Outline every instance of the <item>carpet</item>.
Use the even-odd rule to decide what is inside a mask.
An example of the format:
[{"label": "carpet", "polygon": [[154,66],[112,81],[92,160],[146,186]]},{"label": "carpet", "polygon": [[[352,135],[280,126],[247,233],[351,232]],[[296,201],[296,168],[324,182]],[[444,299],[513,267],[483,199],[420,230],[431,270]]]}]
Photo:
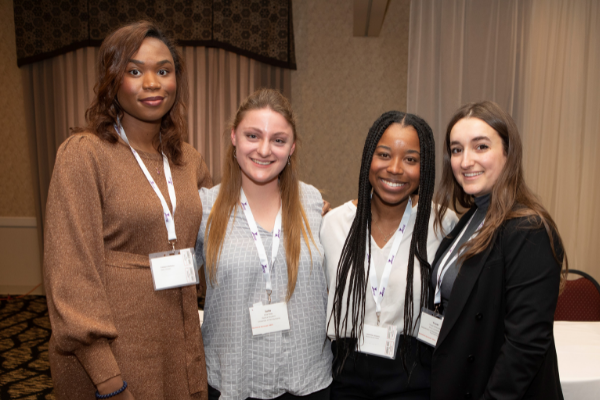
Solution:
[{"label": "carpet", "polygon": [[[46,297],[32,295],[8,300],[0,300],[0,400],[18,399],[25,400],[50,399],[54,400],[53,389],[48,358],[48,343],[51,334],[51,330],[46,301]],[[203,310],[204,298],[200,297],[198,301],[198,308]],[[0,299],[7,297],[0,294]]]},{"label": "carpet", "polygon": [[[54,399],[52,383],[48,358],[48,343],[51,332],[45,296],[27,296],[17,299],[0,301],[0,399],[25,399],[29,400],[40,399]],[[0,299],[6,297],[0,295]]]}]

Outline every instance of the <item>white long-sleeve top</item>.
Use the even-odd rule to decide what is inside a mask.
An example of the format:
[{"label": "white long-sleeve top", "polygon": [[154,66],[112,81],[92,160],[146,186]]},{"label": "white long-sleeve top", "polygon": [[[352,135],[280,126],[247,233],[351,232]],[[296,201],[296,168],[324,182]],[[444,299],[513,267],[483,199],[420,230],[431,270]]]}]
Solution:
[{"label": "white long-sleeve top", "polygon": [[[327,333],[330,339],[335,339],[335,327],[331,316],[335,292],[338,265],[344,243],[356,214],[357,208],[353,203],[349,201],[331,211],[324,217],[320,233],[320,239],[325,251],[325,268],[329,291],[328,295],[327,316],[329,322]],[[404,329],[404,310],[408,256],[418,208],[418,203],[413,209],[398,250],[382,303],[380,321],[381,325],[393,325],[397,327],[399,335]],[[444,232],[435,232],[433,228],[435,204],[433,203],[428,228],[427,248],[428,262],[432,262],[438,247],[444,236],[451,231],[458,221],[456,214],[451,210],[447,211],[443,221]],[[392,247],[394,235],[381,249],[371,236],[371,247],[372,251],[371,268],[375,268],[379,282]],[[413,277],[413,322],[417,328],[420,312],[421,278],[419,261],[415,258]],[[377,325],[376,305],[372,294],[367,292],[364,324]],[[342,337],[349,337],[352,327],[351,319],[352,311],[350,309],[346,333],[342,332]],[[343,301],[342,318],[346,310],[347,286]],[[416,330],[409,334],[415,336]]]}]

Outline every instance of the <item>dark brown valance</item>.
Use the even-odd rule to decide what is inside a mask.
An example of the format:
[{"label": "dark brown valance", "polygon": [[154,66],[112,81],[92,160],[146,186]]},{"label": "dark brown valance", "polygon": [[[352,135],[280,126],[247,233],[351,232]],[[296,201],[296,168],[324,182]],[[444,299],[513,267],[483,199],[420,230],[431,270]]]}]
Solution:
[{"label": "dark brown valance", "polygon": [[284,68],[296,69],[291,0],[14,0],[14,13],[18,66],[53,57],[85,46],[99,46],[108,33],[127,23],[144,19],[154,21],[181,46],[196,46],[217,47],[243,55],[265,63]]}]

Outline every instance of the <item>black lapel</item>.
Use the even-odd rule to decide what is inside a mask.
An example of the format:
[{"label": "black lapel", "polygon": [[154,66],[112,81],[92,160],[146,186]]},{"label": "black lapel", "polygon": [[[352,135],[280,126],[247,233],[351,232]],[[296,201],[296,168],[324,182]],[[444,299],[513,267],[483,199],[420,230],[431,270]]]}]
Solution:
[{"label": "black lapel", "polygon": [[436,346],[438,348],[450,331],[458,319],[476,283],[486,261],[493,247],[494,238],[492,244],[484,251],[466,260],[461,268],[453,286],[440,333]]},{"label": "black lapel", "polygon": [[464,214],[447,237],[444,238],[440,244],[436,252],[432,266],[436,264],[441,256],[445,253],[446,249],[450,246],[455,237],[460,234],[460,233],[468,222],[476,210],[476,207],[472,207],[466,214]]},{"label": "black lapel", "polygon": [[[463,215],[454,228],[441,242],[437,250],[433,261],[431,264],[432,268],[431,273],[433,273],[433,268],[438,261],[444,254],[456,236],[459,235],[475,211],[477,207],[472,207],[467,213]],[[429,292],[429,299],[428,304],[430,309],[433,310],[434,304],[435,291],[435,287],[431,285]]]}]

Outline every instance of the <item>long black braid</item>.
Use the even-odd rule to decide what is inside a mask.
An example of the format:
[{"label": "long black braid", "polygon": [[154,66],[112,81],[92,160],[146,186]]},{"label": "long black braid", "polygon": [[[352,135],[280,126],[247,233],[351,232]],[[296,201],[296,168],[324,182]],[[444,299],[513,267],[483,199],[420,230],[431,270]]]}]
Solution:
[{"label": "long black braid", "polygon": [[[370,257],[366,272],[364,267],[366,250],[371,254],[371,196],[372,186],[369,180],[369,171],[375,150],[385,130],[393,123],[400,123],[404,126],[413,126],[417,132],[420,145],[420,178],[418,190],[419,198],[415,226],[411,239],[407,271],[404,310],[404,338],[401,343],[400,354],[405,370],[408,370],[406,355],[410,341],[409,336],[415,330],[416,319],[413,313],[413,273],[415,255],[419,262],[421,275],[421,288],[420,309],[427,304],[431,266],[427,259],[427,243],[428,227],[435,181],[435,145],[432,130],[426,122],[416,115],[394,111],[390,111],[381,115],[374,123],[370,129],[365,142],[360,171],[357,211],[344,245],[338,265],[337,278],[332,313],[328,325],[333,320],[337,345],[335,358],[343,357],[336,374],[340,373],[348,356],[356,345],[357,339],[362,336],[365,312],[366,294],[371,292],[367,290],[367,280],[370,270]],[[349,338],[347,334],[348,312],[352,308],[351,323],[352,327]],[[345,313],[342,315],[344,295],[348,281],[348,290]],[[351,340],[339,340],[345,337]]]}]

